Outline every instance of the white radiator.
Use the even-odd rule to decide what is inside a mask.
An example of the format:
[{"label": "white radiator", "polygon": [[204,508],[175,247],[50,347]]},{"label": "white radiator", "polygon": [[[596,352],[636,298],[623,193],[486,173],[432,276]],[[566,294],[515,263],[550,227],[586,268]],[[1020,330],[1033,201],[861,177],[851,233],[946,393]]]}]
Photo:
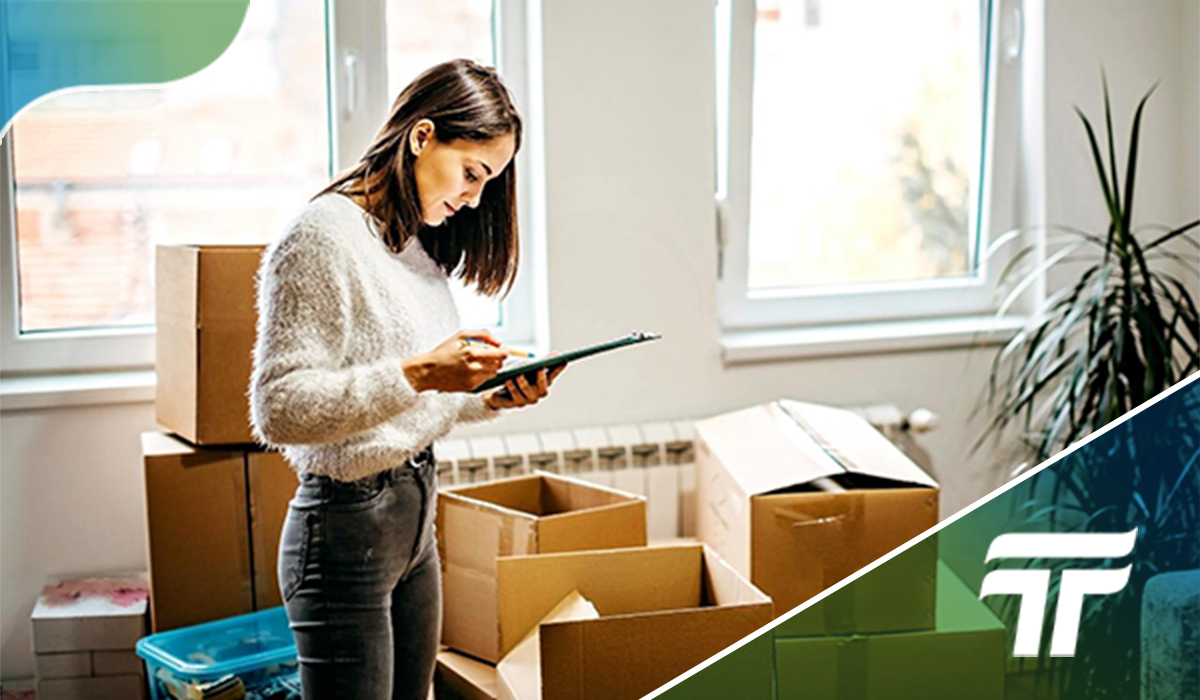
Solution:
[{"label": "white radiator", "polygon": [[[531,473],[539,470],[566,475],[647,496],[648,538],[663,539],[694,536],[695,473],[693,439],[694,418],[677,421],[581,427],[572,429],[438,441],[435,445],[440,486],[478,483]],[[909,433],[933,430],[937,418],[927,411],[917,410],[906,416],[893,405],[881,405],[851,409],[863,416],[926,470],[932,469],[927,455],[911,438]]]}]

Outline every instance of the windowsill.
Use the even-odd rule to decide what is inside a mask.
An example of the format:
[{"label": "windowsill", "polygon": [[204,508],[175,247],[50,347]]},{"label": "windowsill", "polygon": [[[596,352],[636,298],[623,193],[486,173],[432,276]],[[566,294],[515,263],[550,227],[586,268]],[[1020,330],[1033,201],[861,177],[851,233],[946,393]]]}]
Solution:
[{"label": "windowsill", "polygon": [[[998,345],[1010,339],[1021,326],[1023,318],[975,317],[817,327],[819,328],[732,332],[722,335],[720,343],[725,364],[732,365],[760,362]],[[153,369],[26,376],[0,379],[0,412],[83,406],[152,402],[155,397],[155,373]]]},{"label": "windowsill", "polygon": [[0,379],[0,412],[81,406],[152,402],[155,397],[156,374],[153,369],[130,371],[116,371],[26,376]]},{"label": "windowsill", "polygon": [[720,343],[724,364],[731,365],[772,361],[988,346],[1002,344],[1015,335],[1024,322],[1023,318],[984,316],[825,326],[811,328],[726,332],[721,337]]}]

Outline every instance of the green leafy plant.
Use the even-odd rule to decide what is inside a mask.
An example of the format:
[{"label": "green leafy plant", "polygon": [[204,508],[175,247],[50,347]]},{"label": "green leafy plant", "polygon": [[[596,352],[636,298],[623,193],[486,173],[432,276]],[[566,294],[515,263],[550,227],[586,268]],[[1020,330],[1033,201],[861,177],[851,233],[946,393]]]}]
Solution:
[{"label": "green leafy plant", "polygon": [[[991,369],[986,400],[991,422],[975,447],[1018,426],[1025,454],[1035,459],[1023,463],[1016,471],[1045,460],[1060,449],[1121,416],[1200,368],[1200,318],[1193,296],[1184,282],[1164,268],[1173,261],[1195,268],[1195,251],[1172,252],[1170,242],[1200,248],[1186,233],[1200,225],[1200,219],[1177,227],[1145,226],[1136,231],[1132,226],[1140,130],[1143,111],[1157,84],[1142,97],[1134,114],[1123,181],[1119,177],[1107,80],[1103,79],[1107,153],[1107,165],[1093,125],[1079,107],[1075,108],[1085,130],[1108,217],[1106,233],[1099,234],[1064,225],[1048,225],[1044,258],[1038,259],[1039,246],[1029,245],[1018,251],[1000,276],[1004,295],[998,314],[1005,315],[1022,295],[1052,268],[1078,262],[1084,267],[1077,280],[1044,299],[1021,330],[998,352]],[[990,254],[1019,238],[1024,230],[1008,231],[991,246]]]}]

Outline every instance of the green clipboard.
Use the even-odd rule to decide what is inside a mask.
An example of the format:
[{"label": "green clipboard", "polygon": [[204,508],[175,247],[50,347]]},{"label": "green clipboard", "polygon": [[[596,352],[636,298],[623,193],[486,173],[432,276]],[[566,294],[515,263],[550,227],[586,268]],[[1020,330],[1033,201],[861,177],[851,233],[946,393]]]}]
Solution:
[{"label": "green clipboard", "polygon": [[536,373],[543,368],[553,369],[558,366],[587,357],[623,347],[660,339],[660,334],[635,331],[623,337],[563,353],[553,355],[520,364],[506,369],[472,389],[472,393],[477,393],[505,385],[508,381],[525,374],[531,383],[536,380]]}]

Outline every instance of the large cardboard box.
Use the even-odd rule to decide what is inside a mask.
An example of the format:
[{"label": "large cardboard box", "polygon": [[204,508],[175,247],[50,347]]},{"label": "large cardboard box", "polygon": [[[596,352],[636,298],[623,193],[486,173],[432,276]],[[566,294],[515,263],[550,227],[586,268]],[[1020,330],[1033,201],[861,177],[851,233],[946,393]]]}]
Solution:
[{"label": "large cardboard box", "polygon": [[276,563],[280,537],[289,502],[296,490],[297,476],[279,453],[196,447],[168,433],[148,432],[142,435],[146,490],[148,546],[151,587],[151,626],[154,633],[281,605]]},{"label": "large cardboard box", "polygon": [[497,591],[501,654],[507,654],[574,590],[594,604],[601,617],[540,625],[541,696],[546,700],[613,700],[640,698],[768,623],[773,617],[771,600],[702,544],[685,544],[498,558],[497,563]]},{"label": "large cardboard box", "polygon": [[[785,613],[938,523],[938,484],[862,418],[848,411],[791,401],[778,401],[703,420],[696,424],[698,536],[774,600],[777,614]],[[889,605],[870,605],[874,592],[863,595],[864,607],[840,619],[833,629],[812,632],[871,632],[930,628],[934,620],[936,546],[924,546],[905,560],[910,566],[906,574],[883,584]]]},{"label": "large cardboard box", "polygon": [[248,391],[256,329],[256,274],[264,246],[159,245],[156,252],[156,421],[194,444],[207,445],[252,442],[249,425]]},{"label": "large cardboard box", "polygon": [[647,544],[645,497],[547,473],[538,474],[455,488],[439,493],[437,531],[443,574],[444,618],[442,644],[495,664],[502,655],[497,628],[496,558],[501,556],[641,546]]},{"label": "large cardboard box", "polygon": [[243,452],[198,448],[167,433],[149,432],[142,435],[147,515],[148,554],[151,588],[151,627],[155,633],[253,611],[253,589],[246,487],[245,457]]},{"label": "large cardboard box", "polygon": [[1005,696],[1006,631],[1003,625],[961,580],[943,562],[938,564],[937,626],[934,630],[873,635],[788,638],[776,627],[775,658],[778,700],[840,700],[847,698],[870,700],[1002,700]]},{"label": "large cardboard box", "polygon": [[298,476],[280,453],[271,451],[246,452],[249,506],[250,537],[254,580],[254,609],[261,610],[282,605],[277,570],[279,544],[289,504],[298,486]]}]

